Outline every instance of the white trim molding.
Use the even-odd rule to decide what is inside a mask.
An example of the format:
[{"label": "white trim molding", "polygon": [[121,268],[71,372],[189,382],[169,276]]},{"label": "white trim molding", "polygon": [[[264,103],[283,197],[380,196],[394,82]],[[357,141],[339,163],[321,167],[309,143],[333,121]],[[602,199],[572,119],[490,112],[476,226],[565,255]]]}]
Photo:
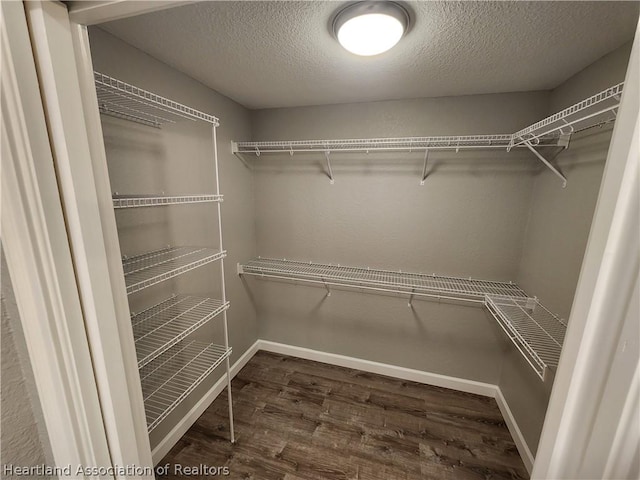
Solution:
[{"label": "white trim molding", "polygon": [[621,420],[618,424],[605,467],[603,478],[638,478],[638,467],[640,451],[640,410],[638,406],[640,402],[640,360],[633,375],[631,384],[620,416]]},{"label": "white trim molding", "polygon": [[97,24],[154,12],[157,11],[193,3],[198,0],[139,0],[135,1],[125,0],[75,0],[67,2],[71,21],[85,26]]},{"label": "white trim molding", "polygon": [[[639,357],[637,315],[629,315],[637,305],[637,296],[640,255],[638,247],[640,240],[640,110],[640,28],[638,28],[632,50],[623,92],[604,171],[603,178],[570,316],[566,337],[546,415],[532,477],[538,479],[561,478],[603,478],[608,458],[617,457],[611,448],[622,448],[621,442],[615,442],[617,426],[626,419],[621,416],[625,399],[632,393],[633,376]],[[636,464],[634,473],[627,478],[638,478],[640,467]]]},{"label": "white trim molding", "polygon": [[448,388],[468,393],[491,397],[495,397],[496,385],[453,377],[402,367],[326,352],[264,340],[258,340],[258,349],[271,352],[338,366],[355,369],[367,372],[439,387]]},{"label": "white trim molding", "polygon": [[534,456],[529,447],[505,398],[504,397],[500,388],[496,385],[495,398],[506,424],[528,472],[531,474],[534,462]]},{"label": "white trim molding", "polygon": [[111,466],[111,461],[83,317],[55,172],[23,2],[1,2],[1,103],[2,113],[1,132],[2,164],[1,187],[2,205],[1,228],[2,243],[24,332],[25,340],[55,464],[59,467],[96,466]]},{"label": "white trim molding", "polygon": [[[92,80],[88,90],[86,78],[91,62],[87,41],[77,37],[77,29],[72,28],[65,5],[59,2],[31,1],[24,3],[39,81],[41,98],[45,106],[47,125],[64,214],[84,320],[85,338],[91,353],[91,364],[95,377],[111,459],[114,465],[153,466],[143,407],[142,392],[138,373],[133,336],[121,264],[116,260],[118,272],[114,273],[114,256],[119,254],[119,245],[111,239],[115,234],[115,221],[108,185],[103,145],[99,123],[96,95]],[[103,167],[97,169],[93,162]]]}]

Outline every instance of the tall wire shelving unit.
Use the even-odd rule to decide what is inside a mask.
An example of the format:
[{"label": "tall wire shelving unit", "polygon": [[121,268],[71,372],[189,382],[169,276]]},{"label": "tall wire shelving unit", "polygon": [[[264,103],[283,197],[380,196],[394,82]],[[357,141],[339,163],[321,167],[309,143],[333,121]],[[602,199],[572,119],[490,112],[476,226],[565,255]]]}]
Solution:
[{"label": "tall wire shelving unit", "polygon": [[[220,262],[220,299],[180,294],[169,297],[141,312],[132,314],[131,318],[149,434],[166,418],[215,370],[224,366],[226,370],[230,440],[235,443],[233,416],[230,365],[231,348],[229,344],[225,277],[221,209],[222,197],[220,190],[216,132],[219,122],[216,117],[95,71],[94,77],[100,113],[155,128],[185,120],[208,122],[212,128],[212,143],[215,174],[215,193],[183,195],[113,194],[113,209],[147,208],[202,203],[216,203],[219,249],[200,246],[172,246],[130,257],[122,257],[127,295],[131,295],[213,262]],[[191,334],[214,319],[222,319],[224,338],[222,344],[208,343],[191,339]]]}]

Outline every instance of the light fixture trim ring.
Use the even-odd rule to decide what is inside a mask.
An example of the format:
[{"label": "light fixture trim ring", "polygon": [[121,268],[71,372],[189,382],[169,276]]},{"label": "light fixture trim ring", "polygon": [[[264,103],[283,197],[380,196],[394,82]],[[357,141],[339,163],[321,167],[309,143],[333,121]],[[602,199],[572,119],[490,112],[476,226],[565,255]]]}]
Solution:
[{"label": "light fixture trim ring", "polygon": [[390,16],[398,20],[403,25],[403,38],[408,32],[411,25],[411,16],[409,11],[405,6],[398,2],[392,1],[382,1],[369,0],[365,1],[361,1],[349,4],[337,11],[332,20],[332,32],[335,38],[338,39],[338,33],[341,27],[348,21],[358,16],[370,14],[382,14]]}]

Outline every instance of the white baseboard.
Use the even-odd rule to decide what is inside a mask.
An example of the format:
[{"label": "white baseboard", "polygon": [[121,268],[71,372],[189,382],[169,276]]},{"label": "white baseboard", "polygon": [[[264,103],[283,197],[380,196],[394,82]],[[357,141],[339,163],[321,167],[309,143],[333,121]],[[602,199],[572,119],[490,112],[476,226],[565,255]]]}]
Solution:
[{"label": "white baseboard", "polygon": [[533,469],[534,457],[521,431],[518,426],[514,416],[505,399],[500,388],[496,386],[496,392],[495,399],[509,430],[527,470],[531,474]]},{"label": "white baseboard", "polygon": [[[152,457],[154,465],[161,461],[171,449],[211,404],[227,385],[227,379],[225,373],[189,412],[163,439],[152,451]],[[258,340],[231,366],[230,371],[232,380],[237,374],[255,354],[260,349],[258,347],[260,340]]]},{"label": "white baseboard", "polygon": [[258,349],[267,351],[349,368],[430,385],[491,397],[495,397],[496,386],[492,384],[463,379],[402,367],[351,357],[268,341],[258,339]]},{"label": "white baseboard", "polygon": [[[495,399],[527,469],[530,474],[533,466],[534,458],[500,389],[497,385],[469,380],[402,367],[290,345],[259,339],[231,366],[231,377],[234,378],[237,374],[259,350],[271,352],[343,367],[350,368],[438,387],[448,388],[464,392],[491,397]],[[224,389],[226,385],[226,375],[224,375],[156,447],[152,452],[152,457],[155,465],[162,459]]]}]

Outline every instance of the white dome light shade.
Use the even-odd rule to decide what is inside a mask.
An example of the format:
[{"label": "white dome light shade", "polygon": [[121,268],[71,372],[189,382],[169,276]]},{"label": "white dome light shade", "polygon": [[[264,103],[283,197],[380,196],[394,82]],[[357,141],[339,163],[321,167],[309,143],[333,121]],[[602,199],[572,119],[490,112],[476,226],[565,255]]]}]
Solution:
[{"label": "white dome light shade", "polygon": [[390,49],[397,44],[404,34],[408,26],[409,16],[406,10],[396,2],[368,1],[362,1],[348,6],[337,14],[333,23],[334,32],[340,44],[347,50],[357,55],[366,56],[378,55]]},{"label": "white dome light shade", "polygon": [[404,28],[401,22],[397,19],[391,16],[383,14],[366,14],[351,19],[347,21],[342,25],[337,33],[338,39],[341,45],[347,50],[355,54],[363,56],[373,56],[384,52],[395,46],[402,37],[404,33]]}]

